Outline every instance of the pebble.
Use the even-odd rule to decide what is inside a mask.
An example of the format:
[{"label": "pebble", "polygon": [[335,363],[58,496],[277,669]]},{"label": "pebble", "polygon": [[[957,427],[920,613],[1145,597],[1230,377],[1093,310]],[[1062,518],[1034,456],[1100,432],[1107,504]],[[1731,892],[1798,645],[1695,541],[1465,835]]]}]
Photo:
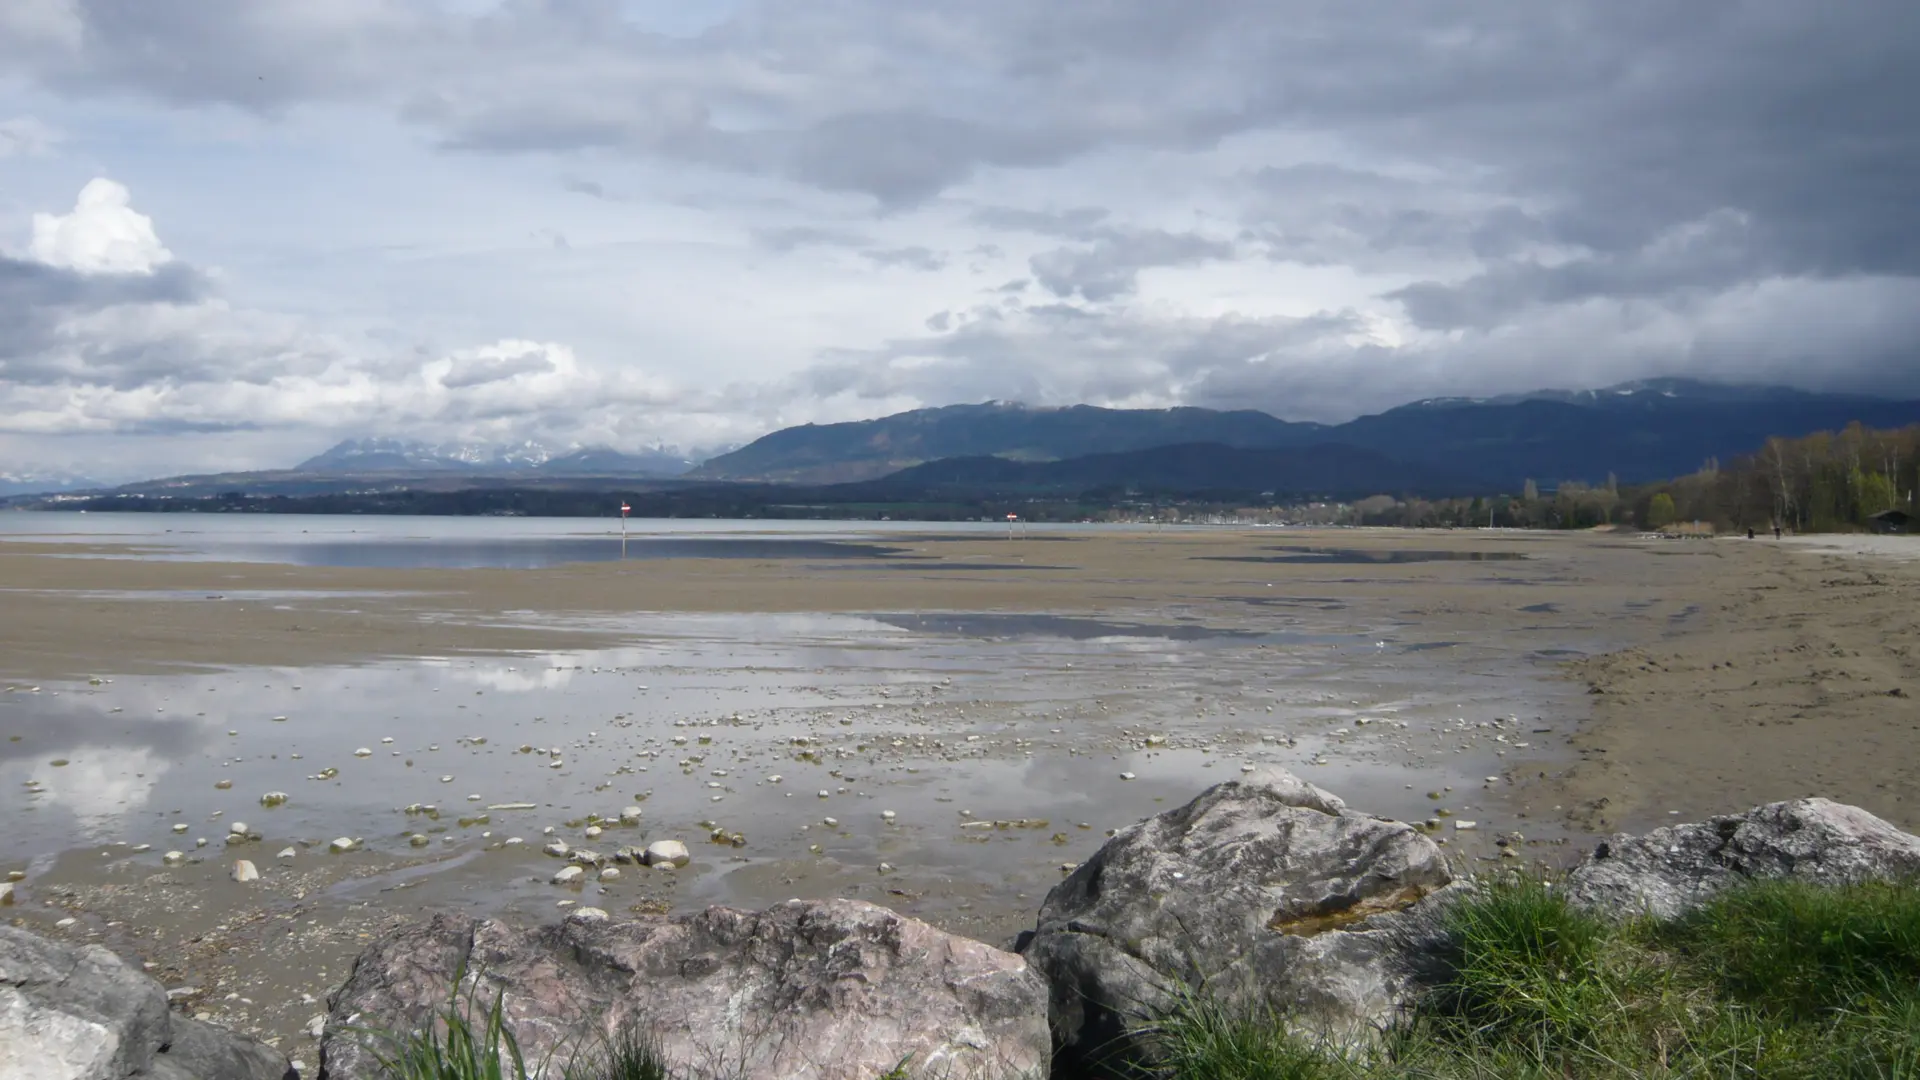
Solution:
[{"label": "pebble", "polygon": [[897,817],[896,811],[886,810],[881,812],[881,818],[885,821],[890,823],[895,821]]},{"label": "pebble", "polygon": [[351,852],[357,848],[358,843],[354,838],[340,837],[330,841],[328,846],[330,852],[337,854]]},{"label": "pebble", "polygon": [[229,834],[237,836],[244,837],[249,831],[247,824],[241,821],[236,821],[229,824]]},{"label": "pebble", "polygon": [[261,796],[259,801],[263,807],[272,808],[285,804],[289,798],[288,793],[275,791],[266,793]]},{"label": "pebble", "polygon": [[353,751],[353,756],[363,758],[372,756],[372,749],[365,747],[360,747]]},{"label": "pebble", "polygon": [[429,842],[429,838],[423,834],[416,833],[409,836],[409,845],[416,848],[428,846]]},{"label": "pebble", "polygon": [[553,838],[543,848],[543,852],[549,856],[565,858],[569,853],[571,848],[563,839]]},{"label": "pebble", "polygon": [[311,1018],[306,1026],[306,1032],[311,1039],[320,1039],[324,1033],[327,1019],[326,1014],[317,1014]]},{"label": "pebble", "polygon": [[188,831],[190,827],[187,823],[177,823],[171,826],[171,831],[177,834],[184,833]]},{"label": "pebble", "polygon": [[228,790],[232,788],[233,784],[232,780],[218,780],[214,785],[217,790]]},{"label": "pebble", "polygon": [[603,831],[598,825],[593,826],[588,826],[584,831],[584,835],[588,840],[596,839],[602,835]]},{"label": "pebble", "polygon": [[616,867],[608,867],[599,871],[598,879],[603,882],[619,881],[622,872]]},{"label": "pebble", "polygon": [[176,850],[166,852],[163,856],[163,863],[170,866],[176,866],[182,864],[186,858],[186,853]]},{"label": "pebble", "polygon": [[241,859],[234,862],[231,868],[231,876],[234,881],[243,883],[248,882],[258,881],[261,875],[254,863],[249,860]]},{"label": "pebble", "polygon": [[553,885],[571,885],[580,881],[583,877],[585,872],[583,868],[577,865],[572,865],[563,868],[555,873],[550,880]]},{"label": "pebble", "polygon": [[690,853],[684,844],[675,840],[661,840],[648,845],[643,855],[646,865],[679,867],[687,865],[691,858]]},{"label": "pebble", "polygon": [[1455,831],[1472,831],[1478,829],[1478,824],[1476,821],[1462,820],[1455,820],[1454,825]]},{"label": "pebble", "polygon": [[1119,774],[1120,779],[1130,781],[1136,778],[1136,774],[1129,771],[1124,771]]},{"label": "pebble", "polygon": [[638,825],[643,817],[640,806],[627,806],[622,809],[619,815],[619,820],[623,825],[632,826]]},{"label": "pebble", "polygon": [[588,906],[581,906],[568,913],[567,919],[577,921],[604,921],[610,919],[610,914],[602,908]]},{"label": "pebble", "polygon": [[280,859],[289,859],[297,857],[297,852],[295,848],[291,847],[287,847],[278,852],[276,857]]},{"label": "pebble", "polygon": [[0,883],[0,906],[5,906],[12,905],[14,901],[15,885],[11,883]]}]

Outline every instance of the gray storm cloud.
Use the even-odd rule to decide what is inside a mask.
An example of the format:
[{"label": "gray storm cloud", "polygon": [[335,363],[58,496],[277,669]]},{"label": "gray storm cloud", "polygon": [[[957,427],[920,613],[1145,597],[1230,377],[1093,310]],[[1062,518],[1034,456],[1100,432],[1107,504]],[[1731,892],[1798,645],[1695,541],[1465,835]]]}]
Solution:
[{"label": "gray storm cloud", "polygon": [[[714,272],[717,324],[778,305],[804,311],[828,275],[885,275],[902,317],[852,329],[860,291],[836,285],[835,309],[790,319],[814,335],[762,370],[746,345],[723,378],[685,342],[508,354],[477,340],[438,350],[456,359],[435,374],[316,322],[222,308],[209,274],[184,258],[136,276],[62,267],[15,244],[0,265],[0,366],[22,430],[71,432],[152,423],[293,422],[297,412],[263,391],[182,398],[181,386],[270,386],[294,372],[330,388],[352,424],[483,425],[487,434],[636,438],[698,413],[703,434],[978,398],[1259,406],[1287,416],[1333,420],[1435,393],[1491,393],[1675,374],[1920,396],[1920,124],[1920,4],[1891,0],[1820,6],[1793,0],[1572,0],[1551,4],[1393,0],[992,0],[950,5],[879,0],[791,0],[718,6],[694,28],[648,26],[614,4],[316,5],[299,0],[70,0],[0,10],[0,58],[30,92],[0,105],[8,161],[57,160],[82,107],[247,117],[271,129],[332,108],[372,117],[476,170],[544,167],[559,195],[617,222],[675,177],[708,233],[698,243],[742,249],[740,267]],[[532,307],[519,340],[567,341],[565,319]],[[617,423],[589,420],[598,394],[651,412]],[[552,229],[579,257],[597,235],[591,223]]]}]

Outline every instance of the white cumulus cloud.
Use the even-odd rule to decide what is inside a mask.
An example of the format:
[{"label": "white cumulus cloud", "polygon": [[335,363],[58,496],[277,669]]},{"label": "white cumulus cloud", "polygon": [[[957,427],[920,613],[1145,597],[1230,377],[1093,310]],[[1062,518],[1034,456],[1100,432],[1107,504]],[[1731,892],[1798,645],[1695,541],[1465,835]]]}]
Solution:
[{"label": "white cumulus cloud", "polygon": [[37,213],[32,218],[32,238],[28,250],[31,257],[47,265],[88,273],[151,273],[155,268],[172,260],[172,254],[160,242],[150,218],[132,209],[128,188],[108,178],[96,178],[82,188],[73,211],[64,215]]}]

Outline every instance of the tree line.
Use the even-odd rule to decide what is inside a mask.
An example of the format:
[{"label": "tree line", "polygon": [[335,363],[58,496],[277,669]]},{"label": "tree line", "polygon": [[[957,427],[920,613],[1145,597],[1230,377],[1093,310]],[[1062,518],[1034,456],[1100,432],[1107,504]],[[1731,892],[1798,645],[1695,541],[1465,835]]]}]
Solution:
[{"label": "tree line", "polygon": [[1856,423],[1839,432],[1822,432],[1798,438],[1771,437],[1758,451],[1725,464],[1711,459],[1693,474],[1660,482],[1623,486],[1611,479],[1599,486],[1567,481],[1547,493],[1529,480],[1520,495],[1426,500],[1379,496],[1354,503],[1350,517],[1355,524],[1421,527],[1499,527],[1579,529],[1622,524],[1656,531],[1694,522],[1723,531],[1770,531],[1776,527],[1793,532],[1856,531],[1872,527],[1874,517],[1891,510],[1920,513],[1920,424],[1893,430],[1870,429]]}]

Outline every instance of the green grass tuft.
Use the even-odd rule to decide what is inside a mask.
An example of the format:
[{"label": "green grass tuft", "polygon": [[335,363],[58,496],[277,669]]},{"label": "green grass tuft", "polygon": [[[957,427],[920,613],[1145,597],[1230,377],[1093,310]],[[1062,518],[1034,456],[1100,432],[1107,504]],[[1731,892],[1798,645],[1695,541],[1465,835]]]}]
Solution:
[{"label": "green grass tuft", "polygon": [[1187,1001],[1159,1031],[1162,1080],[1695,1080],[1920,1080],[1920,886],[1896,883],[1828,889],[1794,883],[1754,885],[1730,892],[1678,921],[1609,923],[1570,908],[1553,890],[1535,881],[1489,884],[1445,913],[1445,978],[1419,1001],[1412,1016],[1364,1054],[1297,1038],[1272,1016],[1236,1016],[1200,998]]},{"label": "green grass tuft", "polygon": [[1330,1080],[1349,1075],[1337,1054],[1328,1052],[1316,1043],[1288,1033],[1280,1019],[1271,1015],[1238,1015],[1197,993],[1184,999],[1174,1011],[1151,1035],[1151,1043],[1160,1059],[1164,1076],[1206,1078],[1210,1080]]},{"label": "green grass tuft", "polygon": [[471,992],[463,1003],[458,990],[462,978],[456,978],[454,991],[444,1009],[429,1019],[420,1031],[409,1034],[377,1033],[377,1040],[384,1048],[373,1051],[390,1080],[529,1080],[529,1071],[515,1036],[505,1022],[502,1007],[503,991],[496,995],[491,1009],[482,1010],[476,1023],[474,998]]},{"label": "green grass tuft", "polygon": [[1911,1001],[1920,982],[1920,889],[1907,885],[1879,883],[1825,889],[1798,882],[1770,882],[1726,893],[1657,934],[1734,997],[1788,1020],[1809,1021],[1886,1002]]},{"label": "green grass tuft", "polygon": [[630,1026],[621,1029],[591,1049],[575,1055],[562,1072],[563,1080],[672,1080],[672,1074],[662,1061],[657,1046]]}]

